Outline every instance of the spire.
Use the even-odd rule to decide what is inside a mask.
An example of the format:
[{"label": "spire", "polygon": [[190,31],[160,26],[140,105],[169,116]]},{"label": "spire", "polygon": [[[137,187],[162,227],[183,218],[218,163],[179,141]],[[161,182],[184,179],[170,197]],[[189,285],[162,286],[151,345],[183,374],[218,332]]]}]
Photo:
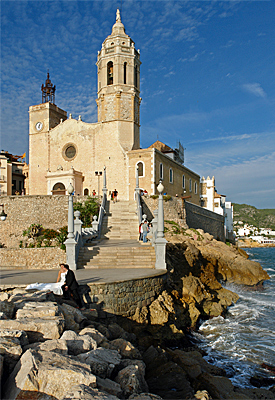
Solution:
[{"label": "spire", "polygon": [[56,88],[55,85],[52,84],[50,79],[49,76],[49,69],[47,73],[47,78],[45,82],[45,87],[42,83],[41,89],[42,93],[42,103],[50,102],[54,104],[55,102],[55,92]]},{"label": "spire", "polygon": [[113,25],[112,30],[112,35],[123,34],[125,35],[125,30],[124,26],[121,21],[121,18],[119,9],[117,9],[116,14],[116,23]]}]

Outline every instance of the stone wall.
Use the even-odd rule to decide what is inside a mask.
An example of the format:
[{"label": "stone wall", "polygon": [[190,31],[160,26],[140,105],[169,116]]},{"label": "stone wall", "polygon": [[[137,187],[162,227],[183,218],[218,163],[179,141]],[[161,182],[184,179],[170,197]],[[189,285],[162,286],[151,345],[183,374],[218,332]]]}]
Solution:
[{"label": "stone wall", "polygon": [[89,295],[91,298],[92,302],[102,305],[102,310],[113,314],[127,316],[132,316],[135,312],[137,307],[139,308],[150,305],[163,290],[166,279],[166,273],[161,272],[159,276],[143,278],[119,282],[104,284],[88,284],[90,289]]},{"label": "stone wall", "polygon": [[[4,204],[4,207],[7,217],[5,221],[0,221],[0,243],[4,244],[7,248],[14,248],[18,249],[20,241],[23,239],[22,233],[32,224],[41,224],[45,228],[49,228],[57,230],[62,227],[67,225],[68,213],[68,196],[49,196],[36,195],[32,196],[1,196],[1,204]],[[82,201],[87,197],[81,196],[75,196],[73,201]]]},{"label": "stone wall", "polygon": [[[172,220],[178,223],[184,228],[187,228],[185,217],[185,210],[183,202],[181,198],[173,197],[167,201],[163,201],[164,211],[164,220]],[[158,209],[158,199],[149,198],[143,196],[141,197],[142,203],[142,212],[147,215],[148,220],[151,221],[154,217],[153,211]]]},{"label": "stone wall", "polygon": [[221,241],[225,241],[224,226],[224,217],[218,214],[203,208],[195,205],[186,201],[185,202],[186,218],[186,222],[189,228],[200,229],[211,234],[216,239]]},{"label": "stone wall", "polygon": [[18,249],[4,248],[0,248],[0,264],[2,268],[8,268],[12,267],[15,268],[34,269],[38,269],[42,268],[47,269],[54,269],[58,268],[61,262],[66,262],[66,252],[58,247],[46,247],[42,248],[26,248]]}]

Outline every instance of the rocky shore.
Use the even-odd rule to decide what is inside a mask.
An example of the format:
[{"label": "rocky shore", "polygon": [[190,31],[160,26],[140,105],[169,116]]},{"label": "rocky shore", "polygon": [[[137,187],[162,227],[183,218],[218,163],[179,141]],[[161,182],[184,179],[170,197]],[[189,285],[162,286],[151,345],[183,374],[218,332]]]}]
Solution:
[{"label": "rocky shore", "polygon": [[275,385],[269,390],[262,388],[244,389],[234,387],[224,371],[206,362],[203,357],[202,351],[190,342],[188,332],[198,326],[199,320],[225,314],[228,306],[237,301],[239,296],[221,286],[223,282],[227,282],[256,287],[269,277],[259,264],[248,260],[245,252],[215,240],[209,235],[199,230],[188,230],[175,235],[172,229],[166,233],[168,278],[165,290],[147,307],[137,308],[133,318],[120,317],[97,311],[96,304],[87,304],[87,309],[81,312],[73,303],[51,293],[25,291],[23,287],[0,292],[0,367],[3,399],[37,399],[41,400],[68,399],[111,399],[149,400],[172,399],[275,399]]}]

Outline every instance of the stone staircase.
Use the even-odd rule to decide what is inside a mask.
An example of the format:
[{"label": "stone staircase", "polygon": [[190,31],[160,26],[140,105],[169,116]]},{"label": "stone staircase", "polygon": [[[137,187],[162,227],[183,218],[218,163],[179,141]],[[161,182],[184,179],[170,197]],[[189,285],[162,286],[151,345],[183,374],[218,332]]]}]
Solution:
[{"label": "stone staircase", "polygon": [[101,237],[110,239],[121,240],[126,239],[124,240],[131,239],[138,240],[139,234],[139,227],[138,218],[136,214],[136,203],[133,201],[121,201],[114,203],[109,200],[106,209],[107,214],[103,220],[102,232]]},{"label": "stone staircase", "polygon": [[106,209],[106,215],[103,220],[101,239],[81,248],[78,259],[78,268],[143,268],[155,268],[155,251],[151,244],[144,244],[138,240],[139,234],[139,229],[138,218],[136,214],[136,203],[133,201],[120,201],[116,203],[108,202]]}]

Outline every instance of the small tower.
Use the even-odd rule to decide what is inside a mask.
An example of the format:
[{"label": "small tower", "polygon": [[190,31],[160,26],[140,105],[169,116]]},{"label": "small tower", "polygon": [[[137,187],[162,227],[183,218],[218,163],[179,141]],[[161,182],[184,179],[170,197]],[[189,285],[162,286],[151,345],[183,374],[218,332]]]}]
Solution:
[{"label": "small tower", "polygon": [[140,148],[139,134],[140,118],[140,104],[141,100],[140,95],[140,53],[135,49],[133,40],[125,33],[124,25],[122,24],[119,10],[117,10],[116,17],[116,21],[112,29],[112,33],[103,42],[101,51],[98,52],[98,58],[97,62],[98,72],[98,97],[97,101],[98,111],[98,122],[103,122],[119,121],[121,127],[119,136],[121,144],[125,150],[130,150]]},{"label": "small tower", "polygon": [[42,83],[41,89],[42,93],[42,103],[45,103],[50,102],[53,104],[55,104],[55,92],[56,88],[55,85],[52,84],[50,79],[49,76],[49,70],[47,73],[47,78],[45,82],[45,87]]},{"label": "small tower", "polygon": [[42,103],[40,104],[29,107],[29,194],[43,194],[47,193],[45,175],[50,166],[50,131],[58,125],[59,125],[61,120],[67,120],[67,112],[61,109],[54,104],[55,100],[55,87],[51,82],[48,71],[44,87],[43,83],[41,87],[42,95]]}]

